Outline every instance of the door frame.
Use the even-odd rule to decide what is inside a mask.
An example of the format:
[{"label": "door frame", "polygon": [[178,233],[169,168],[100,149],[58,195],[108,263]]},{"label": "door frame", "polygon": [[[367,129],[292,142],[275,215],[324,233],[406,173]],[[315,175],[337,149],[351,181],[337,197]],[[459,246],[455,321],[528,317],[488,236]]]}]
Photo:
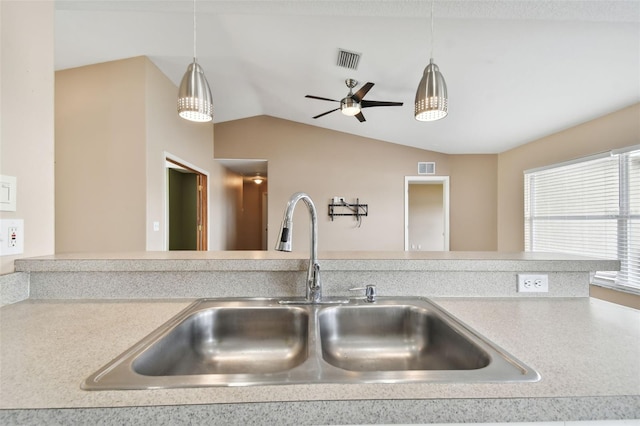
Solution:
[{"label": "door frame", "polygon": [[[197,175],[198,194],[197,201],[197,223],[198,221],[197,248],[198,251],[208,251],[208,245],[210,228],[209,225],[210,221],[208,205],[208,200],[210,199],[209,190],[209,173],[206,171],[170,153],[165,152],[164,156],[165,172],[167,168],[166,162],[170,162],[191,172]],[[169,246],[169,196],[168,173],[164,173],[165,202],[164,205],[164,219],[165,227],[164,250],[168,252]]]},{"label": "door frame", "polygon": [[262,250],[268,250],[268,191],[261,191],[261,229],[261,242]]},{"label": "door frame", "polygon": [[404,224],[404,250],[409,251],[409,184],[423,184],[442,185],[443,189],[443,203],[444,237],[444,250],[449,252],[450,248],[450,181],[449,176],[405,176],[404,191],[404,209],[405,213]]}]

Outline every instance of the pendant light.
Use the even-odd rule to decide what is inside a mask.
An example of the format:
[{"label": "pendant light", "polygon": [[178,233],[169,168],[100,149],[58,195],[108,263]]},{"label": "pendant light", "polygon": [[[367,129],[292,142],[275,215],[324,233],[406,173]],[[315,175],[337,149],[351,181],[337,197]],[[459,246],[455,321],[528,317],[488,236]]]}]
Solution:
[{"label": "pendant light", "polygon": [[211,91],[201,66],[197,63],[196,56],[196,0],[194,0],[193,9],[194,49],[193,62],[188,66],[187,70],[182,79],[179,89],[178,96],[177,109],[179,116],[187,120],[197,122],[208,122],[213,120],[213,107]]},{"label": "pendant light", "polygon": [[415,119],[419,121],[434,121],[444,118],[448,113],[448,104],[447,89],[445,81],[437,66],[433,60],[434,29],[433,22],[433,6],[434,2],[432,2],[431,9],[431,55],[429,64],[425,68],[423,75],[416,92],[415,103]]}]

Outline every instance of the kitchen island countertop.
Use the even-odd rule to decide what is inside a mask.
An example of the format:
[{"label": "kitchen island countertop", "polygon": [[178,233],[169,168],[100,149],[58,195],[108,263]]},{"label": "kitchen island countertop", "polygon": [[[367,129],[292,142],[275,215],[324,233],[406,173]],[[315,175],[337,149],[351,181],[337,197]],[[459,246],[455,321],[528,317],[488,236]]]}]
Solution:
[{"label": "kitchen island countertop", "polygon": [[[0,419],[36,419],[40,416],[117,416],[115,422],[124,421],[130,416],[179,416],[188,414],[188,418],[216,415],[219,423],[241,423],[246,415],[258,422],[302,423],[471,421],[514,421],[640,418],[640,312],[596,299],[577,297],[566,298],[437,298],[433,300],[465,323],[538,371],[542,378],[537,383],[325,384],[116,391],[83,391],[79,385],[87,376],[131,346],[189,304],[191,299],[157,300],[28,300],[3,307],[0,314]],[[63,410],[68,408],[83,408],[87,410]],[[123,407],[102,412],[108,407]]]}]

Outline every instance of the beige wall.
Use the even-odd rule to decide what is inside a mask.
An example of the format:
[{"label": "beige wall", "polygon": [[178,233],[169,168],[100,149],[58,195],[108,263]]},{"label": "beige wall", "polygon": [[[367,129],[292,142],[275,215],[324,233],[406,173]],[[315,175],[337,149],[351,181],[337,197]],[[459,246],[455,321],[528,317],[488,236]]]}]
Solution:
[{"label": "beige wall", "polygon": [[[187,122],[178,117],[175,108],[177,88],[145,56],[56,72],[56,252],[164,250],[166,240],[166,178],[165,159],[167,155],[180,160],[209,176],[210,223],[209,248],[213,250],[225,250],[235,237],[227,235],[228,222],[235,222],[236,208],[232,203],[223,208],[228,197],[226,186],[233,177],[213,160],[213,125]],[[153,229],[153,222],[159,222],[159,232]]]},{"label": "beige wall", "polygon": [[54,254],[54,83],[53,79],[54,61],[54,3],[49,1],[0,1],[0,85],[1,89],[0,124],[0,174],[17,177],[17,210],[13,212],[0,212],[0,219],[24,219],[24,251],[22,255],[1,257],[0,274],[13,273],[15,258]]},{"label": "beige wall", "polygon": [[210,235],[209,250],[236,250],[238,245],[238,227],[241,212],[243,179],[241,175],[230,171],[224,167],[218,165],[214,169],[209,179],[213,182],[210,197],[209,208],[211,220],[210,225]]},{"label": "beige wall", "polygon": [[613,289],[591,285],[590,288],[590,296],[593,297],[605,300],[632,308],[640,310],[640,295],[619,291]]},{"label": "beige wall", "polygon": [[144,250],[146,242],[145,227],[146,158],[145,145],[145,59],[140,57],[59,71],[55,73],[56,201],[56,252],[95,252]]},{"label": "beige wall", "polygon": [[524,186],[523,172],[529,169],[548,165],[640,143],[640,103],[536,141],[502,153],[498,157],[498,179],[497,184],[498,194],[497,213],[498,233],[498,250],[503,251],[522,251],[524,247]]},{"label": "beige wall", "polygon": [[[259,116],[246,119],[216,124],[215,157],[223,158],[267,159],[269,163],[269,239],[268,248],[274,247],[286,202],[293,192],[306,191],[315,202],[319,217],[319,250],[404,250],[404,176],[417,175],[417,163],[421,161],[436,161],[438,175],[451,175],[452,194],[454,185],[460,195],[456,202],[459,211],[451,215],[451,229],[462,228],[471,222],[479,228],[479,232],[452,234],[451,250],[495,250],[495,217],[484,213],[495,211],[495,161],[490,160],[496,156],[486,156],[488,161],[451,160],[452,156],[356,136],[266,116]],[[352,203],[357,198],[369,206],[369,216],[362,219],[362,227],[356,229],[356,221],[350,217],[338,217],[332,222],[327,214],[328,204],[333,196],[342,196]],[[302,204],[295,213],[294,251],[308,251],[308,217]],[[465,200],[475,198],[475,194],[486,194],[472,206],[467,206]]]},{"label": "beige wall", "polygon": [[498,155],[450,155],[450,171],[451,175],[450,190],[450,198],[451,222],[450,231],[452,246],[452,250],[481,251],[497,251],[497,208],[497,175]]}]

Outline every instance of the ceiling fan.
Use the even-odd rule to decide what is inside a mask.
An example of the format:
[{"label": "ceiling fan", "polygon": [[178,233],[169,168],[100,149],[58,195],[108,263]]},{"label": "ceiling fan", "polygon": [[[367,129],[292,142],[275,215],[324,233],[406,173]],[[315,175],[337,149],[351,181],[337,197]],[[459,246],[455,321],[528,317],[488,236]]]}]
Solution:
[{"label": "ceiling fan", "polygon": [[321,97],[309,95],[304,96],[308,98],[336,102],[340,102],[340,107],[323,113],[313,117],[315,119],[319,118],[332,112],[339,110],[345,115],[354,116],[361,122],[367,121],[366,120],[360,109],[369,107],[390,106],[403,106],[402,102],[373,101],[363,100],[363,98],[374,85],[374,83],[368,82],[365,84],[354,94],[352,89],[359,83],[353,79],[346,79],[344,84],[349,88],[349,92],[347,96],[341,100],[337,100]]}]

